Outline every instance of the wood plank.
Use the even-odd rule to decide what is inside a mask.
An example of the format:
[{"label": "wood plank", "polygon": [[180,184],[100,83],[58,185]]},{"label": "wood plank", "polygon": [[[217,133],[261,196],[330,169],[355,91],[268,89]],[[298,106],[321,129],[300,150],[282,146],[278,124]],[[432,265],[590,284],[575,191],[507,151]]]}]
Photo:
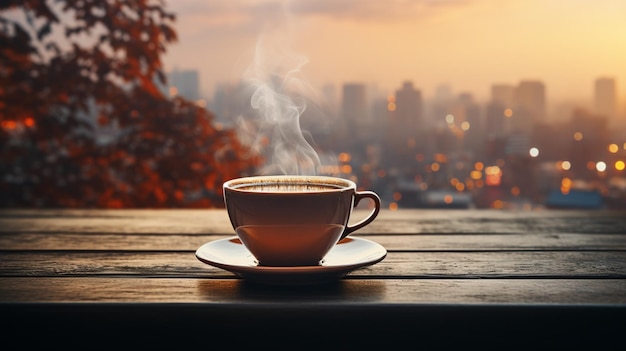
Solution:
[{"label": "wood plank", "polygon": [[[523,251],[495,252],[390,252],[384,260],[374,265],[349,273],[352,277],[402,278],[495,279],[515,277],[522,278],[607,278],[626,279],[626,252],[565,252],[555,251],[541,252],[533,251],[527,252]],[[143,276],[166,277],[172,276],[211,277],[235,277],[231,273],[205,264],[197,260],[193,252],[27,252],[3,252],[0,264],[0,276],[42,276],[46,277],[67,276]]]},{"label": "wood plank", "polygon": [[[375,241],[391,251],[472,251],[495,250],[572,250],[576,251],[593,250],[608,250],[613,251],[626,250],[626,235],[610,234],[580,234],[564,233],[552,234],[531,233],[527,234],[419,234],[415,235],[375,234],[356,234],[352,235]],[[222,235],[218,234],[211,235],[199,234],[133,234],[31,233],[2,233],[0,237],[0,250],[81,250],[96,251],[103,250],[126,251],[194,251],[203,244],[211,241],[228,237],[235,234]]]},{"label": "wood plank", "polygon": [[[516,233],[581,233],[626,234],[626,211],[590,211],[568,210],[525,211],[484,210],[412,210],[406,209],[397,211],[383,210],[373,223],[358,231],[359,234],[374,234],[391,233],[402,234],[425,233],[493,233],[497,234]],[[224,209],[190,210],[169,210],[0,210],[0,232],[59,233],[140,233],[229,234],[233,232]],[[367,211],[359,209],[353,215],[354,220],[365,216]]]},{"label": "wood plank", "polygon": [[174,278],[151,278],[77,277],[73,278],[55,277],[1,277],[0,282],[0,302],[55,302],[60,303],[77,302],[196,303],[200,302],[221,304],[232,303],[256,303],[300,305],[309,304],[313,307],[322,304],[348,303],[352,305],[399,304],[574,304],[626,305],[626,281],[613,279],[563,279],[559,280],[529,279],[388,279],[381,280],[363,279],[344,279],[333,283],[316,286],[287,287],[265,286],[236,279]]}]

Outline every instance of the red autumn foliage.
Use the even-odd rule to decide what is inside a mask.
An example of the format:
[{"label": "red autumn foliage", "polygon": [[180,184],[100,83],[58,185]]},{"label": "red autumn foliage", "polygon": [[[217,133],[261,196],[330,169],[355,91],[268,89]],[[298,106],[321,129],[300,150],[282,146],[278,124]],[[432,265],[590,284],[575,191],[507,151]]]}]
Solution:
[{"label": "red autumn foliage", "polygon": [[253,172],[260,161],[239,143],[233,130],[214,127],[211,113],[182,98],[169,98],[161,92],[166,83],[160,58],[168,45],[176,40],[174,17],[161,2],[148,0],[72,1],[9,0],[0,2],[0,175],[0,207],[139,208],[182,207],[223,207],[221,188],[223,181]]}]

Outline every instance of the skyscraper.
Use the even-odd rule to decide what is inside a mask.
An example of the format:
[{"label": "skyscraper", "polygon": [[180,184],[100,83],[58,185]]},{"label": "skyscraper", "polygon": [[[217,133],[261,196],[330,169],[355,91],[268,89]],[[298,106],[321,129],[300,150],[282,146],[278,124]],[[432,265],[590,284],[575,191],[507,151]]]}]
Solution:
[{"label": "skyscraper", "polygon": [[396,109],[394,112],[395,123],[401,124],[401,128],[411,135],[415,136],[419,130],[417,129],[421,126],[422,118],[422,101],[421,92],[413,87],[413,83],[408,81],[403,83],[402,88],[396,91],[395,96]]},{"label": "skyscraper", "polygon": [[344,83],[342,90],[341,111],[339,127],[339,133],[344,141],[352,140],[354,142],[361,139],[366,136],[367,132],[366,128],[365,121],[369,120],[368,115],[368,107],[366,91],[366,86],[361,83]]},{"label": "skyscraper", "polygon": [[367,112],[366,89],[364,84],[356,83],[347,83],[343,85],[341,113],[342,118],[353,123],[358,123],[358,120],[365,118]]},{"label": "skyscraper", "polygon": [[616,82],[614,78],[606,77],[600,77],[595,80],[594,85],[594,107],[596,113],[603,115],[609,119],[613,119],[616,115],[617,104],[616,101],[617,99]]},{"label": "skyscraper", "polygon": [[513,131],[525,133],[530,133],[535,122],[544,121],[546,116],[546,96],[545,87],[543,83],[539,81],[533,81],[528,80],[521,81],[515,89],[515,106],[512,117],[512,127]]},{"label": "skyscraper", "polygon": [[415,157],[415,150],[417,142],[421,140],[419,136],[423,126],[422,119],[422,100],[421,91],[415,89],[412,83],[407,81],[403,83],[402,87],[396,91],[388,108],[387,145],[391,149],[394,154],[404,157]]},{"label": "skyscraper", "polygon": [[486,110],[484,131],[487,138],[503,137],[510,129],[510,119],[513,117],[515,104],[515,86],[507,84],[494,84],[491,88],[491,99],[488,104]]}]

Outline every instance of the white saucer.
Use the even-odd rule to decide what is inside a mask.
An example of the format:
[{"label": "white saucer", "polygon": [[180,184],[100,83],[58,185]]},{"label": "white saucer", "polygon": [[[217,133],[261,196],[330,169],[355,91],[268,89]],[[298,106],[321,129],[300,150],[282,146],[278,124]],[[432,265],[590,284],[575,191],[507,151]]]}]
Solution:
[{"label": "white saucer", "polygon": [[378,263],[386,257],[387,253],[386,249],[379,244],[366,239],[354,237],[348,237],[340,241],[326,256],[320,266],[304,266],[282,267],[259,266],[250,252],[246,249],[238,238],[236,236],[213,241],[204,244],[196,250],[196,257],[202,262],[234,273],[242,278],[260,283],[278,285],[290,285],[317,284],[341,278],[353,270]]}]

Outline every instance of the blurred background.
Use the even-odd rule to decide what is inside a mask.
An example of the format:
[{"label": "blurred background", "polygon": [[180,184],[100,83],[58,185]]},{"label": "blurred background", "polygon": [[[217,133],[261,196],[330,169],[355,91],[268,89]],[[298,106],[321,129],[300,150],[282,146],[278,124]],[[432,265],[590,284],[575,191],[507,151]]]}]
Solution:
[{"label": "blurred background", "polygon": [[334,175],[354,180],[360,188],[373,190],[381,196],[384,208],[482,208],[530,210],[556,208],[626,208],[626,95],[619,84],[626,80],[626,2],[616,0],[570,1],[509,0],[315,1],[197,1],[101,0],[7,1],[0,4],[0,207],[139,208],[223,207],[221,185],[226,180],[245,175],[291,173]]}]

